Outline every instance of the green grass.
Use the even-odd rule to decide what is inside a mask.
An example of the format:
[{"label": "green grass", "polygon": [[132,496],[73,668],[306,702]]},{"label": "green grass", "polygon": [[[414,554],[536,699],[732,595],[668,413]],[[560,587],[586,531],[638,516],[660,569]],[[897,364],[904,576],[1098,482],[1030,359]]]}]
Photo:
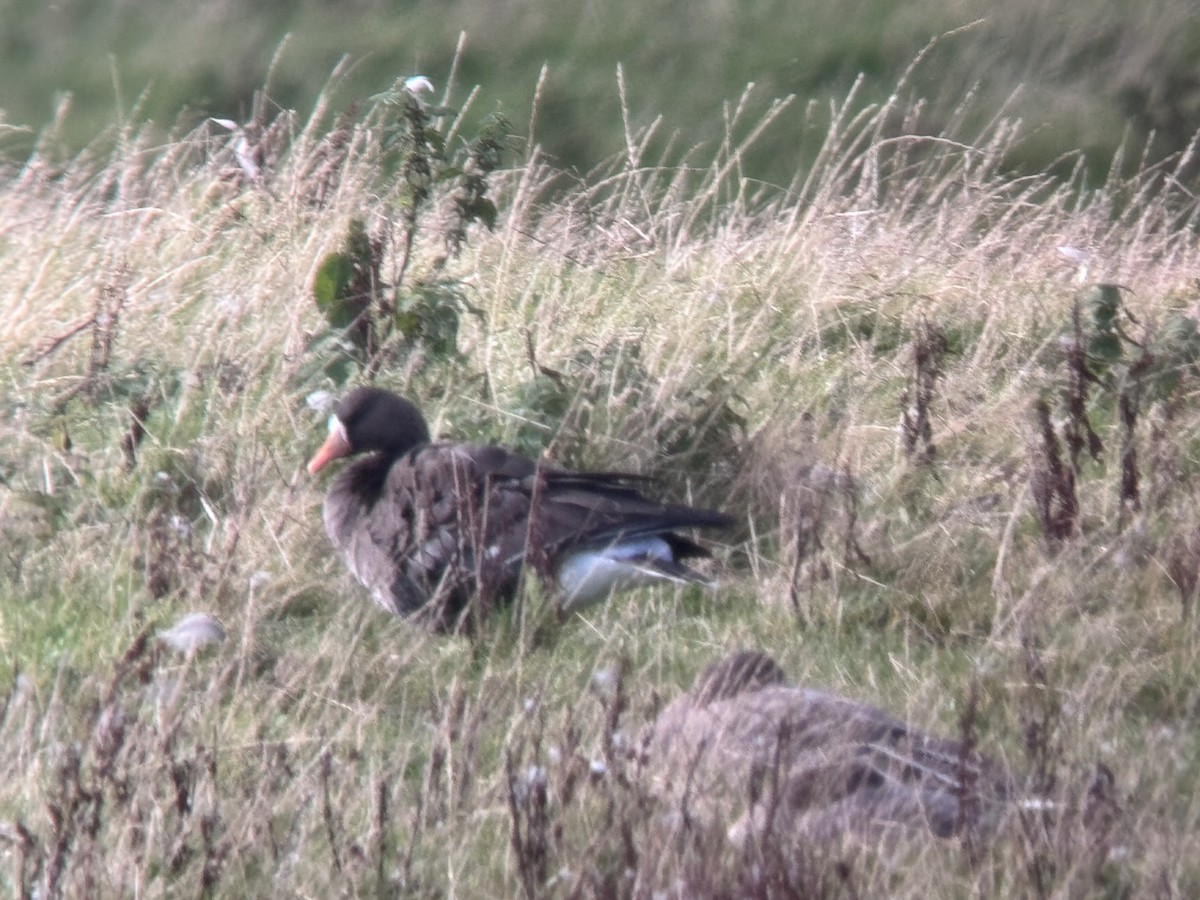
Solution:
[{"label": "green grass", "polygon": [[[164,2],[155,18],[113,0],[65,0],[51,7],[36,0],[11,0],[0,13],[0,77],[7,86],[0,153],[23,159],[45,127],[65,111],[58,100],[69,93],[69,111],[52,131],[68,156],[117,120],[192,126],[207,115],[245,120],[255,107],[254,93],[266,82],[272,105],[306,110],[326,88],[326,76],[344,57],[349,64],[332,88],[334,110],[386,88],[398,73],[427,73],[440,88],[453,70],[459,85],[483,85],[474,115],[499,107],[560,166],[584,173],[624,150],[623,119],[637,130],[659,123],[641,158],[677,161],[700,143],[702,160],[711,157],[747,83],[757,85],[741,121],[742,136],[774,99],[796,96],[782,128],[749,151],[743,165],[750,176],[785,185],[824,147],[830,110],[861,76],[852,111],[886,103],[917,55],[929,50],[899,89],[904,105],[923,97],[919,130],[932,135],[948,128],[971,140],[998,114],[1025,124],[1026,138],[1004,160],[1013,169],[1034,175],[1052,165],[1065,176],[1087,151],[1092,182],[1100,184],[1113,158],[1125,153],[1127,175],[1150,137],[1152,160],[1185,148],[1199,126],[1192,66],[1200,40],[1200,18],[1186,0],[1170,0],[1151,9],[1119,2],[1022,0],[999,9],[978,0],[953,5],[931,0],[896,5],[866,0],[835,8],[816,2],[596,3],[585,0],[546,8],[514,3],[500,8],[474,0],[429,4],[290,2],[260,4]],[[913,126],[894,120],[881,123],[890,134]],[[967,90],[980,102],[959,113]],[[455,64],[460,39],[466,50]]]},{"label": "green grass", "polygon": [[[974,684],[978,746],[1048,787],[1054,813],[1026,819],[975,860],[955,846],[920,845],[905,864],[816,855],[811,876],[831,893],[906,896],[1188,895],[1196,889],[1198,640],[1178,586],[1197,570],[1195,370],[1186,366],[1172,395],[1141,406],[1134,430],[1142,508],[1122,511],[1116,387],[1094,386],[1086,413],[1107,444],[1104,459],[1081,466],[1072,537],[1047,539],[1031,498],[1046,461],[1030,405],[1047,395],[1061,437],[1068,372],[1063,341],[1080,286],[1055,249],[1069,243],[1091,252],[1092,278],[1130,286],[1131,335],[1146,344],[1180,310],[1194,317],[1198,247],[1194,199],[1156,168],[1113,178],[1105,188],[1003,175],[997,161],[1020,144],[1000,125],[969,148],[960,132],[898,145],[882,125],[908,112],[900,100],[833,133],[801,193],[762,189],[735,166],[736,143],[686,170],[618,163],[578,184],[536,158],[519,160],[492,180],[501,219],[439,268],[446,184],[419,223],[408,279],[456,287],[482,315],[461,314],[454,355],[393,335],[384,343],[376,380],[419,399],[438,435],[510,443],[569,464],[660,473],[669,494],[719,504],[740,520],[719,553],[719,590],[643,590],[559,623],[535,589],[474,639],[426,637],[378,612],[332,555],[320,523],[321,483],[302,471],[324,425],[304,399],[315,390],[343,391],[328,369],[329,330],[311,295],[314,273],[358,217],[379,240],[389,279],[402,252],[400,185],[380,153],[380,118],[351,122],[340,166],[325,119],[268,132],[263,183],[246,183],[225,133],[202,128],[164,143],[135,129],[61,167],[39,158],[1,182],[0,243],[10,309],[0,324],[0,652],[7,664],[0,690],[0,884],[12,895],[206,895],[627,896],[710,874],[713,894],[744,876],[721,843],[702,861],[666,847],[635,780],[621,782],[611,733],[627,742],[709,662],[740,646],[770,651],[797,680],[867,700],[943,733],[959,733]],[[898,428],[923,322],[942,329],[947,346],[928,411],[935,452],[927,465],[905,456]],[[197,609],[220,618],[229,638],[190,660],[173,654],[153,633]],[[1084,822],[1082,808],[1098,763],[1113,771],[1121,813],[1111,833]],[[542,826],[510,799],[507,768],[545,768],[548,799]],[[514,822],[539,842],[514,850]]]}]

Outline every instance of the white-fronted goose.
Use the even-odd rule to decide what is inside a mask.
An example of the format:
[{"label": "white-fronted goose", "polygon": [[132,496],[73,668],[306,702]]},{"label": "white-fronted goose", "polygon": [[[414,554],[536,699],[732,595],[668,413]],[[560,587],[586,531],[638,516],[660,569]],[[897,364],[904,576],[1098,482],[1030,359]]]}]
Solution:
[{"label": "white-fronted goose", "polygon": [[605,599],[612,591],[661,580],[707,583],[707,579],[683,561],[711,555],[676,529],[728,527],[734,520],[716,511],[653,502],[632,486],[638,478],[620,473],[572,473],[495,447],[431,442],[425,418],[411,402],[379,388],[358,388],[338,403],[329,422],[329,437],[307,465],[312,474],[339,457],[369,453],[337,475],[324,500],[325,529],[351,570],[379,605],[393,614],[421,619],[436,629],[458,628],[474,599],[480,612],[513,596],[524,564],[555,583],[564,611]]},{"label": "white-fronted goose", "polygon": [[646,734],[647,761],[654,788],[670,809],[724,828],[736,842],[792,841],[810,846],[850,838],[871,842],[928,832],[943,838],[966,833],[984,838],[994,830],[1013,790],[1008,770],[961,742],[929,736],[886,712],[851,699],[790,684],[776,661],[757,651],[742,651],[706,668],[690,690],[667,706]]}]

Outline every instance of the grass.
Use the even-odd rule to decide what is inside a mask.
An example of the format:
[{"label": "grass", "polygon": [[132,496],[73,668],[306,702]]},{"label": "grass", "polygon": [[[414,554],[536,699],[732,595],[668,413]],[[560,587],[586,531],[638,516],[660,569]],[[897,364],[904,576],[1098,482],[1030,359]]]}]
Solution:
[{"label": "grass", "polygon": [[[419,398],[438,434],[547,448],[562,463],[659,473],[672,495],[719,503],[742,523],[718,551],[724,575],[719,591],[644,590],[559,624],[536,592],[474,640],[422,636],[376,612],[329,551],[320,523],[321,486],[302,472],[324,424],[305,398],[339,389],[328,328],[311,295],[316,271],[358,218],[381,240],[382,272],[392,272],[405,241],[393,228],[407,196],[383,160],[381,120],[263,119],[263,179],[249,179],[228,133],[207,125],[162,143],[132,128],[60,166],[38,156],[4,173],[0,241],[9,307],[0,328],[4,436],[0,449],[0,645],[8,665],[0,702],[0,883],[15,896],[201,895],[642,896],[653,892],[932,896],[1192,895],[1197,889],[1197,635],[1192,615],[1198,558],[1196,374],[1185,327],[1196,315],[1197,207],[1168,162],[1112,174],[1099,190],[1048,175],[1006,176],[999,163],[1021,137],[1002,124],[980,134],[897,135],[889,124],[914,114],[898,96],[890,105],[839,117],[814,165],[785,190],[758,188],[737,165],[746,147],[732,136],[711,159],[655,163],[641,132],[627,134],[628,152],[581,184],[532,155],[491,180],[500,220],[443,263],[444,190],[419,221],[408,283],[458,290],[480,314],[461,314],[453,354],[393,330],[374,365],[380,382]],[[725,844],[669,845],[621,748],[709,661],[746,645],[774,653],[792,677],[884,706],[948,735],[969,729],[1047,802],[981,853],[923,843],[902,861],[807,848],[757,882]],[[1103,337],[1099,324],[1072,331],[1080,278],[1056,248],[1069,244],[1089,251],[1089,282],[1129,285],[1121,356],[1106,362],[1082,407],[1071,411],[1072,348]],[[1141,488],[1135,505],[1122,476],[1119,393],[1142,376],[1142,346],[1178,377],[1168,390],[1144,390],[1130,431]],[[1086,418],[1107,445],[1065,482],[1032,409],[1044,397],[1059,446]],[[221,618],[230,637],[189,659],[157,642],[154,631],[197,609]],[[1036,493],[1075,500],[1050,529],[1036,512]],[[1098,771],[1114,778],[1108,820],[1095,813]],[[930,369],[933,330],[945,350]]]},{"label": "grass", "polygon": [[[773,98],[805,98],[744,163],[752,176],[782,185],[824,145],[828,109],[861,77],[855,109],[886,101],[915,56],[937,35],[945,35],[917,70],[906,104],[921,100],[930,135],[956,126],[964,93],[979,98],[969,111],[971,130],[978,130],[1002,108],[1027,131],[1005,164],[1030,175],[1054,166],[1066,174],[1084,149],[1098,179],[1121,148],[1149,146],[1154,160],[1184,150],[1199,126],[1193,65],[1200,36],[1200,18],[1188,0],[1162,0],[1151,8],[1119,2],[1022,0],[1004,5],[912,0],[903,6],[866,0],[835,10],[816,2],[607,3],[578,1],[546,9],[512,3],[500,9],[471,0],[430,4],[356,1],[349,7],[319,2],[189,4],[164,0],[161,19],[148,21],[132,6],[105,0],[63,0],[54,7],[32,0],[11,0],[0,13],[0,75],[7,87],[0,123],[0,155],[23,159],[37,136],[69,106],[58,133],[69,148],[80,148],[116,120],[172,122],[181,115],[194,124],[207,115],[245,119],[262,84],[281,108],[308,109],[325,88],[325,73],[348,58],[343,103],[382,91],[400,71],[442,77],[454,67],[460,83],[485,85],[478,107],[485,113],[498,106],[563,168],[585,173],[622,147],[623,117],[640,129],[656,121],[655,154],[672,141],[687,148],[702,141],[708,155],[723,137],[724,117],[748,81],[756,84],[760,112]],[[625,81],[619,96],[613,76],[619,65]]]}]

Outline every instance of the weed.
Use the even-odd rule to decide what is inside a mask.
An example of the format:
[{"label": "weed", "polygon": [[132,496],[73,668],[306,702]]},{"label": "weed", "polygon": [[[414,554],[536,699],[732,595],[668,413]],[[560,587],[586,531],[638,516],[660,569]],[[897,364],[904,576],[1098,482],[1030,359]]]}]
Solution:
[{"label": "weed", "polygon": [[1078,527],[1079,503],[1076,487],[1076,469],[1064,462],[1059,439],[1051,420],[1050,406],[1044,399],[1038,399],[1033,406],[1035,435],[1030,444],[1029,480],[1040,525],[1046,538],[1052,541],[1061,541],[1074,535]]},{"label": "weed", "polygon": [[1137,436],[1138,421],[1150,405],[1168,408],[1186,373],[1195,373],[1200,353],[1200,341],[1193,318],[1173,313],[1161,337],[1147,325],[1139,342],[1128,335],[1121,323],[1123,319],[1139,324],[1124,307],[1121,289],[1114,284],[1098,283],[1072,302],[1069,334],[1061,339],[1067,373],[1063,396],[1064,421],[1061,429],[1070,465],[1068,470],[1063,467],[1049,405],[1039,399],[1034,409],[1042,444],[1032,464],[1031,484],[1043,533],[1056,540],[1070,536],[1079,527],[1077,486],[1085,472],[1081,459],[1085,450],[1092,461],[1101,461],[1105,446],[1092,421],[1099,411],[1115,406],[1114,426],[1119,447],[1118,512],[1116,528],[1120,532],[1143,507]]},{"label": "weed", "polygon": [[[313,348],[328,353],[320,344],[348,340],[349,358],[337,357],[325,369],[337,384],[345,384],[350,374],[345,363],[351,361],[371,378],[386,359],[381,353],[393,334],[399,336],[403,353],[425,352],[435,360],[456,359],[460,316],[480,312],[467,301],[458,280],[441,275],[448,261],[461,255],[471,225],[477,222],[493,229],[497,210],[488,195],[489,179],[500,165],[509,126],[503,117],[496,114],[483,123],[477,136],[448,158],[441,124],[454,111],[428,105],[418,96],[423,86],[399,81],[388,91],[376,97],[366,123],[376,141],[381,173],[396,172],[390,193],[396,213],[371,234],[361,218],[352,217],[342,250],[326,255],[317,272],[311,292],[332,331]],[[418,237],[427,227],[428,214],[440,191],[445,193],[448,212],[439,230],[445,254],[430,261],[428,274],[409,277]],[[386,280],[383,271],[389,259],[392,263]],[[334,144],[322,152],[337,155]]]},{"label": "weed", "polygon": [[929,465],[936,456],[930,412],[935,393],[936,383],[942,373],[943,358],[947,350],[947,340],[942,331],[922,317],[913,339],[912,362],[912,376],[901,397],[901,434],[903,450],[908,457],[918,464]]}]

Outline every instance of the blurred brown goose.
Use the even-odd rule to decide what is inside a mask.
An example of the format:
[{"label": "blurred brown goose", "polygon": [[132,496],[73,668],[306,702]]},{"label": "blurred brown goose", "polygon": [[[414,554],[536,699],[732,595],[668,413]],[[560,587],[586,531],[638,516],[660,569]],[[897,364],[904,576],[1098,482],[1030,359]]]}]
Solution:
[{"label": "blurred brown goose", "polygon": [[359,388],[338,403],[329,422],[329,437],[307,465],[312,474],[339,457],[369,453],[337,475],[325,498],[323,515],[327,532],[353,573],[381,607],[396,615],[422,619],[436,629],[459,628],[474,598],[482,611],[513,596],[524,564],[552,580],[560,592],[560,609],[573,610],[604,599],[613,591],[659,581],[709,583],[683,561],[711,555],[676,529],[729,527],[734,520],[718,511],[652,502],[632,486],[637,477],[616,473],[574,473],[491,446],[432,442],[422,413],[410,401],[378,388]]},{"label": "blurred brown goose", "polygon": [[929,736],[880,709],[843,697],[790,684],[776,661],[758,651],[740,651],[706,668],[690,690],[666,707],[646,735],[647,760],[655,789],[671,810],[726,828],[734,841],[757,843],[769,838],[815,844],[851,838],[872,842],[916,834],[988,836],[996,828],[1013,789],[1008,771],[961,742]]}]

